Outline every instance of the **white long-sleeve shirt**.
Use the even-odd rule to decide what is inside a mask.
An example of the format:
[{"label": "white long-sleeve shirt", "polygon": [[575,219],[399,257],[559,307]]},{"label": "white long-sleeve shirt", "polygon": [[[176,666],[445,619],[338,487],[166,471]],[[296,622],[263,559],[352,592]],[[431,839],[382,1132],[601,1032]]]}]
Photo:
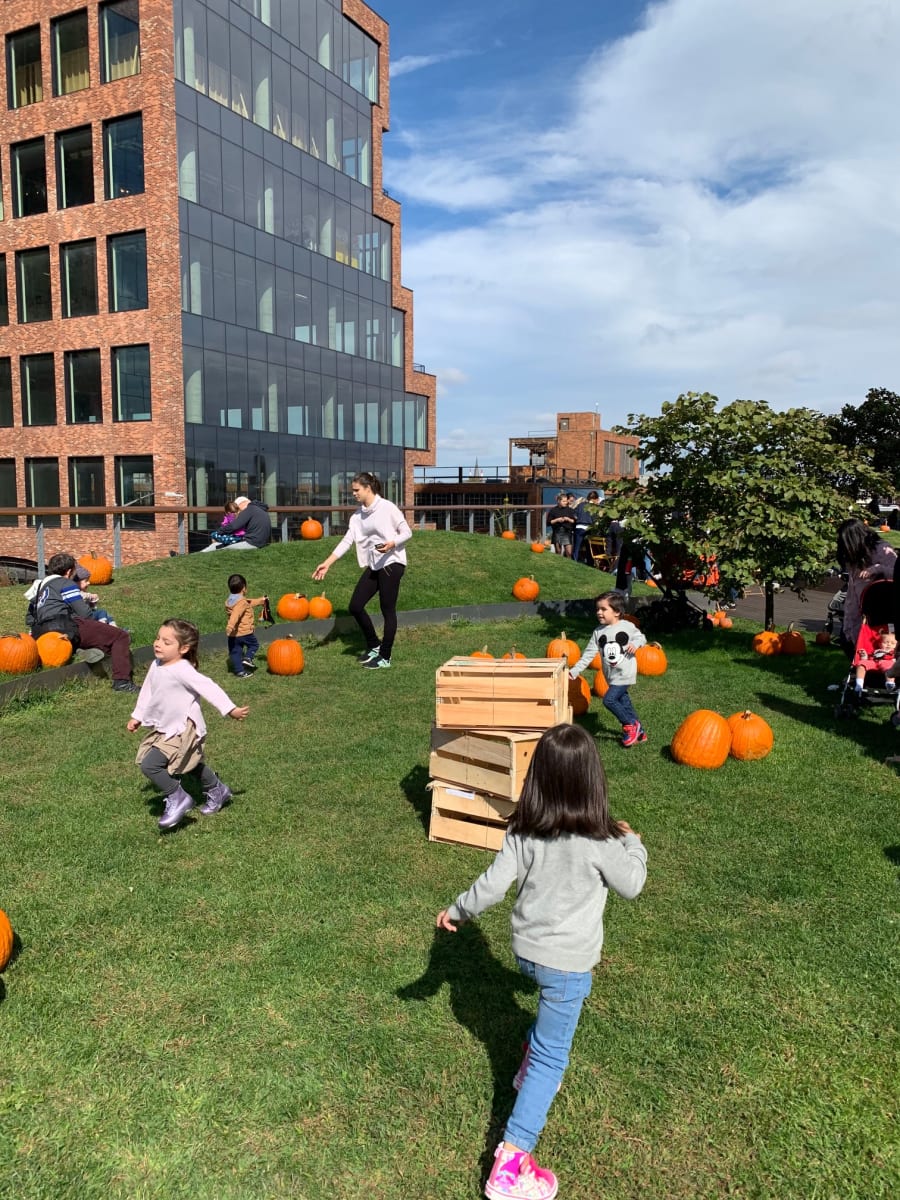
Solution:
[{"label": "white long-sleeve shirt", "polygon": [[199,737],[204,738],[207,729],[199,702],[200,697],[207,700],[225,717],[236,706],[221,687],[210,678],[202,674],[184,659],[163,666],[155,659],[149,668],[131,716],[143,726],[154,729],[168,737],[180,734],[185,728],[189,720],[193,723]]},{"label": "white long-sleeve shirt", "polygon": [[[361,506],[350,518],[347,532],[333,552],[335,558],[341,558],[355,543],[359,567],[379,570],[394,563],[407,564],[405,545],[412,537],[412,531],[400,509],[390,501],[381,496],[377,496],[370,507]],[[383,554],[375,547],[385,542],[394,542],[392,549]]]}]

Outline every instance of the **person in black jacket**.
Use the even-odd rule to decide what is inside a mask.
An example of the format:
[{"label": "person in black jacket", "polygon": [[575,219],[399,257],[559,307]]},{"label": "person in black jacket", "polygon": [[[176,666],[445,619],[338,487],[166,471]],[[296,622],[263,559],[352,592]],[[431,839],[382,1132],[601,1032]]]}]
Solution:
[{"label": "person in black jacket", "polygon": [[221,549],[241,550],[262,548],[270,543],[272,534],[271,522],[266,508],[244,496],[237,496],[234,502],[238,510],[237,517],[224,528],[226,532],[232,535],[242,535],[239,540],[227,546],[214,542],[200,551],[204,553]]}]

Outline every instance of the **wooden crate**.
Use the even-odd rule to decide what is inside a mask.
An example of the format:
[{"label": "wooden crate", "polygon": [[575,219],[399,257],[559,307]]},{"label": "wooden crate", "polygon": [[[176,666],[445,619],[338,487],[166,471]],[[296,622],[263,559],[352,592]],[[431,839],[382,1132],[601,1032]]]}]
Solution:
[{"label": "wooden crate", "polygon": [[459,788],[434,779],[429,785],[432,791],[432,808],[428,840],[467,845],[495,851],[500,849],[508,819],[515,807],[515,802]]},{"label": "wooden crate", "polygon": [[562,722],[571,722],[572,714],[568,699],[568,666],[564,659],[489,660],[457,656],[444,664],[436,671],[436,723],[439,728],[526,730],[545,729]]},{"label": "wooden crate", "polygon": [[529,764],[540,736],[537,732],[528,731],[443,729],[433,726],[431,739],[430,774],[435,779],[467,789],[514,801],[518,800]]}]

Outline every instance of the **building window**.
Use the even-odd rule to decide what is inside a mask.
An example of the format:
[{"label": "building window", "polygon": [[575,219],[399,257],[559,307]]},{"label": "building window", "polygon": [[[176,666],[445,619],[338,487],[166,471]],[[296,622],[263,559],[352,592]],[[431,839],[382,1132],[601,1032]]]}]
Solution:
[{"label": "building window", "polygon": [[62,17],[51,23],[53,79],[54,96],[67,95],[89,87],[88,19],[86,9]]},{"label": "building window", "polygon": [[140,512],[141,505],[152,505],[154,497],[153,459],[149,455],[139,457],[124,457],[115,459],[116,486],[116,497],[115,502],[117,506],[131,505],[129,514],[122,514],[122,528],[151,530],[155,529],[155,515]]},{"label": "building window", "polygon": [[93,238],[82,241],[60,245],[60,267],[62,314],[64,318],[95,315],[98,311],[96,254],[96,243]]},{"label": "building window", "polygon": [[66,352],[64,357],[66,420],[67,424],[102,423],[101,365],[99,348]]},{"label": "building window", "polygon": [[52,319],[52,307],[50,281],[50,255],[49,246],[16,252],[17,276],[17,303],[18,319],[20,323],[34,323]]},{"label": "building window", "polygon": [[[68,463],[69,507],[106,507],[103,458],[69,458]],[[92,514],[78,513],[70,516],[70,527],[82,529],[105,529],[107,522],[105,514]]]},{"label": "building window", "polygon": [[94,203],[93,158],[92,133],[89,125],[57,134],[56,141],[57,173],[57,201],[59,209]]},{"label": "building window", "polygon": [[114,0],[100,6],[100,41],[102,81],[106,83],[125,77],[140,74],[139,7],[138,0]]},{"label": "building window", "polygon": [[6,260],[5,254],[0,254],[0,326],[9,325],[8,288],[7,283]]},{"label": "building window", "polygon": [[35,26],[7,36],[7,60],[8,104],[10,108],[17,109],[41,101],[43,97],[40,37],[40,26]]},{"label": "building window", "polygon": [[56,425],[56,410],[54,359],[53,353],[22,356],[20,360],[22,401],[22,422],[24,426]]},{"label": "building window", "polygon": [[43,136],[29,141],[12,145],[10,150],[12,169],[13,215],[18,218],[47,212],[47,191],[45,145]]},{"label": "building window", "polygon": [[[26,507],[41,508],[60,508],[60,497],[58,459],[53,458],[25,459],[25,495]],[[27,518],[28,525],[35,526],[39,520],[47,527],[59,528],[61,524],[61,517],[58,513],[53,515],[31,516]]]},{"label": "building window", "polygon": [[112,361],[113,415],[115,421],[146,421],[152,418],[151,404],[150,357],[148,344],[112,348]]},{"label": "building window", "polygon": [[140,113],[105,122],[104,128],[104,157],[105,193],[107,200],[144,193],[144,166],[142,120]]},{"label": "building window", "polygon": [[12,427],[14,423],[13,414],[11,359],[7,358],[0,358],[0,427]]},{"label": "building window", "polygon": [[107,241],[109,309],[112,313],[146,308],[148,304],[147,288],[146,235],[143,230],[109,237]]},{"label": "building window", "polygon": [[[5,459],[0,461],[0,507],[9,508],[18,508],[18,500],[16,486],[15,459]],[[0,516],[0,527],[16,527],[18,523],[18,518],[14,516]]]}]

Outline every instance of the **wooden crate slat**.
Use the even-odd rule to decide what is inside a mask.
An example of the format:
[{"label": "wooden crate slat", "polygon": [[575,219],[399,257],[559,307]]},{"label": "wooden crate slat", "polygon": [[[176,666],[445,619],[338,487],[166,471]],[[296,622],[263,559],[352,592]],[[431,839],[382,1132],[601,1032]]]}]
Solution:
[{"label": "wooden crate slat", "polygon": [[544,729],[561,722],[571,721],[571,711],[568,701],[568,668],[563,659],[489,660],[454,658],[438,668],[436,675],[436,724],[442,728],[459,728]]}]

